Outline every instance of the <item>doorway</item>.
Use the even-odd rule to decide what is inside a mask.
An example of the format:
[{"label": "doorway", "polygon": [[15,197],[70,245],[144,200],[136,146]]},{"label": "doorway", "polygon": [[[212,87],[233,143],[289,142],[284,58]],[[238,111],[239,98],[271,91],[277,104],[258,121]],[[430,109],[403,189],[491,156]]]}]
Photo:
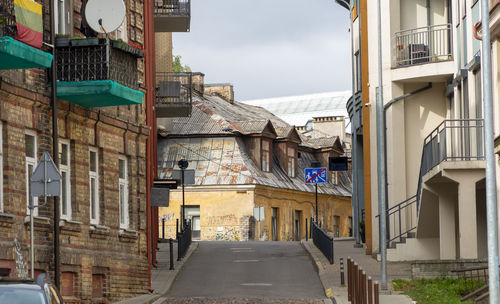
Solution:
[{"label": "doorway", "polygon": [[301,225],[302,211],[297,211],[296,209],[295,213],[294,222],[294,228],[295,234],[294,232],[295,237],[295,241],[300,241],[301,239]]},{"label": "doorway", "polygon": [[[186,216],[186,220],[190,222],[191,224],[192,234],[192,238],[196,240],[199,240],[201,235],[201,229],[200,210],[200,206],[191,206],[193,205],[187,206],[186,204],[185,208]],[[181,219],[182,217],[182,205],[181,207]]]},{"label": "doorway", "polygon": [[278,208],[274,207],[272,207],[272,217],[271,221],[272,229],[272,240],[274,241],[278,241]]}]

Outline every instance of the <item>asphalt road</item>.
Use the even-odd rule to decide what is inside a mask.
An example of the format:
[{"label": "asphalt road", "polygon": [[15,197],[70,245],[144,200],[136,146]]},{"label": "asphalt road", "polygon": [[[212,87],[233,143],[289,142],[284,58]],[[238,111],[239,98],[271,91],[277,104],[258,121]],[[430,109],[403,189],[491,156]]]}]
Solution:
[{"label": "asphalt road", "polygon": [[[260,299],[258,303],[322,303],[325,296],[319,277],[309,256],[299,243],[295,242],[201,242],[197,250],[191,257],[184,267],[169,293],[167,303],[256,303],[255,299]],[[277,299],[289,299],[285,301]]]}]

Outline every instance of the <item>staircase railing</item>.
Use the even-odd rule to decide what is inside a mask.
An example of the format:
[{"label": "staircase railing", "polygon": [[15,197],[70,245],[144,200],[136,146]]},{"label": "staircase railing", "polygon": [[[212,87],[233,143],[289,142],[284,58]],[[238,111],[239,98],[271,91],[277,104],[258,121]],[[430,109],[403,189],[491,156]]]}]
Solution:
[{"label": "staircase railing", "polygon": [[[387,238],[387,245],[399,238],[400,242],[412,232],[416,230],[421,203],[421,197],[423,185],[423,177],[435,167],[441,163],[447,161],[463,161],[484,160],[483,139],[483,133],[484,123],[483,119],[453,119],[451,120],[445,120],[434,129],[424,140],[416,195],[415,195],[396,205],[388,209],[386,213],[388,237]],[[414,217],[416,219],[414,224],[413,222]]]}]

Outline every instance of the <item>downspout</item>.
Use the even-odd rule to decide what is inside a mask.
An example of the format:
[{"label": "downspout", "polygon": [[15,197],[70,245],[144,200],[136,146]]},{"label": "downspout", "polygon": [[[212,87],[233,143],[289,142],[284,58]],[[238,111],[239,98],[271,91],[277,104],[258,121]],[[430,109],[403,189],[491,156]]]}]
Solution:
[{"label": "downspout", "polygon": [[[58,127],[57,114],[58,110],[57,91],[57,66],[55,42],[55,8],[54,1],[50,1],[50,14],[51,16],[50,31],[52,47],[52,52],[53,58],[51,70],[51,96],[52,118],[52,126],[53,136],[52,140],[53,150],[53,160],[57,168],[59,163],[58,152]],[[60,289],[60,254],[59,231],[60,212],[59,207],[59,200],[57,196],[54,196],[54,268],[55,284],[58,289]]]},{"label": "downspout", "polygon": [[[387,119],[386,114],[387,116],[387,111],[392,105],[401,100],[412,96],[417,94],[428,90],[432,88],[432,82],[429,82],[427,86],[424,87],[403,95],[395,98],[390,101],[384,105],[383,126],[384,132],[387,133],[387,129],[386,123]],[[385,160],[385,170],[387,175],[387,134],[384,138]],[[385,203],[387,211],[389,207],[388,204],[388,179],[386,178],[385,188],[387,194]],[[390,238],[389,222],[387,217],[386,225],[387,227],[387,231],[386,233],[388,241]]]}]

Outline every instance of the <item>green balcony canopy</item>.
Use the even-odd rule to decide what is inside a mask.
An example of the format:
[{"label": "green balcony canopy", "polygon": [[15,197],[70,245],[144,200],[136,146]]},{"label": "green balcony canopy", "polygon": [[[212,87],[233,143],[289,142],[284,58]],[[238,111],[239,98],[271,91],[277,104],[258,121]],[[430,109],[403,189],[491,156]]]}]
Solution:
[{"label": "green balcony canopy", "polygon": [[0,70],[17,69],[42,68],[48,68],[52,66],[53,55],[35,48],[14,39],[8,36],[0,37]]},{"label": "green balcony canopy", "polygon": [[73,82],[57,81],[57,96],[61,99],[75,103],[87,108],[127,105],[133,105],[142,104],[144,95],[141,91],[132,89],[111,80],[100,80],[96,81],[87,81]]}]

